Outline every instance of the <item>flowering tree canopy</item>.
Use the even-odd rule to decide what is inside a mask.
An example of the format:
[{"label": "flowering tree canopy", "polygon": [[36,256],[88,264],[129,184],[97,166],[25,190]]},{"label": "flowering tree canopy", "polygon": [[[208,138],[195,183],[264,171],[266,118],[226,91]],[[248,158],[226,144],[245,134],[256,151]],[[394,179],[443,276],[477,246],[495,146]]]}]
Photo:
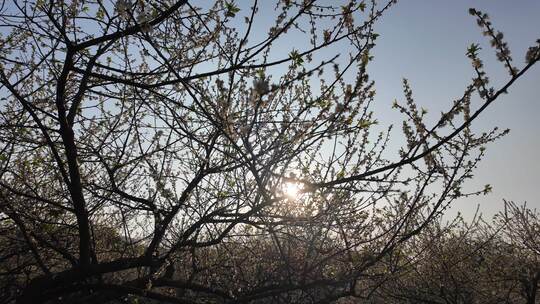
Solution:
[{"label": "flowering tree canopy", "polygon": [[440,116],[429,116],[426,110],[416,105],[409,82],[403,81],[405,100],[393,105],[403,116],[402,128],[403,148],[390,149],[390,126],[380,126],[371,107],[376,93],[374,81],[367,75],[377,37],[374,26],[395,1],[324,1],[306,0],[252,1],[249,5],[226,1],[189,1],[89,0],[55,1],[3,1],[0,10],[0,295],[1,301],[23,303],[108,303],[150,301],[169,303],[239,303],[262,302],[309,303],[373,297],[385,273],[378,271],[389,256],[400,250],[437,219],[453,200],[490,191],[490,186],[468,194],[461,189],[484,154],[484,146],[507,132],[496,128],[476,134],[469,126],[477,117],[540,59],[539,41],[527,51],[525,64],[514,62],[502,33],[495,30],[486,13],[470,9],[509,75],[503,86],[491,88],[475,43],[466,52],[472,63],[472,81]]}]

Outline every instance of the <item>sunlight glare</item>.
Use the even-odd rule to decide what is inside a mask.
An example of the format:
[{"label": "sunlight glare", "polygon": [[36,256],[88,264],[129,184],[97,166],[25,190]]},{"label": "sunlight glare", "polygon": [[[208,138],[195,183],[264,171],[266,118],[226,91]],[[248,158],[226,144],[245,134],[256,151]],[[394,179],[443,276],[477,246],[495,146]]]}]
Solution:
[{"label": "sunlight glare", "polygon": [[297,198],[300,193],[300,189],[301,191],[299,184],[295,183],[291,183],[287,182],[284,186],[284,192],[288,198],[293,199]]}]

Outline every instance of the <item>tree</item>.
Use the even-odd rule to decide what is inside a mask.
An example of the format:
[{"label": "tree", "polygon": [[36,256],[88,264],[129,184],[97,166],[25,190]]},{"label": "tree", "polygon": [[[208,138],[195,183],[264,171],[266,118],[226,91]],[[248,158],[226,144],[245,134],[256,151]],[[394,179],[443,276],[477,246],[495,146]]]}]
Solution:
[{"label": "tree", "polygon": [[506,201],[505,210],[496,215],[490,224],[477,217],[469,224],[459,217],[450,224],[444,225],[435,221],[403,249],[399,255],[395,253],[387,259],[385,272],[393,274],[385,277],[374,298],[384,303],[536,303],[540,278],[539,252],[535,248],[535,232],[538,228],[538,212]]},{"label": "tree", "polygon": [[[0,121],[0,175],[1,287],[4,301],[22,303],[55,302],[136,302],[142,299],[176,303],[219,302],[326,302],[344,298],[369,297],[377,288],[364,276],[439,217],[452,200],[475,193],[462,193],[461,187],[484,154],[484,146],[507,132],[496,129],[476,135],[469,125],[489,106],[540,59],[539,44],[527,50],[527,63],[520,69],[513,66],[508,46],[484,13],[471,9],[509,74],[508,82],[498,89],[490,87],[475,43],[467,50],[475,75],[463,95],[429,125],[426,110],[416,107],[408,81],[404,81],[405,102],[393,104],[403,115],[403,134],[407,144],[397,151],[388,151],[390,128],[381,130],[370,107],[376,91],[367,71],[377,37],[373,25],[394,3],[346,1],[324,5],[314,1],[276,1],[276,17],[263,35],[258,29],[261,3],[254,1],[250,8],[219,0],[200,8],[187,1],[34,1],[3,4],[0,18],[5,34],[0,41],[0,75],[2,106]],[[291,37],[305,43],[284,52]],[[489,185],[476,193],[489,192]]]}]

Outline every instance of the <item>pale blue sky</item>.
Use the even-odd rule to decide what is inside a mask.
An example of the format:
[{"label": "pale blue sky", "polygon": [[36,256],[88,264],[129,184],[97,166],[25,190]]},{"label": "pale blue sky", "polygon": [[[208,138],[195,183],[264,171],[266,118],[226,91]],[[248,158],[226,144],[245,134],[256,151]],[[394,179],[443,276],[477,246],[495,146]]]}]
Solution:
[{"label": "pale blue sky", "polygon": [[[483,47],[481,54],[493,85],[501,83],[508,76],[496,60],[487,40],[476,25],[474,18],[468,14],[468,8],[473,7],[489,14],[494,26],[504,33],[513,54],[515,66],[523,66],[525,50],[540,37],[540,1],[476,0],[402,0],[387,13],[376,27],[376,32],[381,34],[374,52],[375,60],[370,69],[371,73],[377,84],[377,109],[386,112],[394,98],[402,99],[401,86],[402,77],[408,78],[412,84],[416,100],[427,108],[436,110],[448,106],[451,100],[461,95],[464,87],[472,76],[470,62],[465,56],[467,46],[474,42],[480,42]],[[480,211],[489,217],[501,209],[503,198],[521,203],[526,202],[531,207],[540,208],[540,164],[538,159],[540,147],[540,66],[536,66],[513,86],[509,93],[498,100],[475,122],[478,128],[485,129],[495,125],[511,129],[510,135],[488,146],[487,154],[470,185],[481,187],[485,184],[493,184],[494,190],[490,195],[461,201],[454,204],[453,211],[460,210],[469,216],[480,202]],[[394,114],[388,111],[390,121]]]}]

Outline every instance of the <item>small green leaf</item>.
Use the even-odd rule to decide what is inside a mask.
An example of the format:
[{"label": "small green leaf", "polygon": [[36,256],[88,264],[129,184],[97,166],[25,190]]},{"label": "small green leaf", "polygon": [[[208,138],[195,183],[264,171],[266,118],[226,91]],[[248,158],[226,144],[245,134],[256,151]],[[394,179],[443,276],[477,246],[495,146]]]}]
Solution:
[{"label": "small green leaf", "polygon": [[102,19],[105,17],[105,12],[101,7],[97,10],[96,14],[96,18],[101,20]]},{"label": "small green leaf", "polygon": [[477,52],[481,49],[478,44],[472,43],[467,50],[467,54],[469,57],[473,57],[477,55]]},{"label": "small green leaf", "polygon": [[227,196],[227,192],[223,191],[219,191],[217,195],[218,199],[225,199]]},{"label": "small green leaf", "polygon": [[225,16],[228,17],[235,17],[236,15],[240,10],[240,8],[233,2],[225,2],[225,7],[226,11]]},{"label": "small green leaf", "polygon": [[365,2],[363,2],[359,4],[359,9],[363,12],[365,11],[366,7],[366,6]]},{"label": "small green leaf", "polygon": [[360,120],[357,125],[357,127],[362,128],[362,129],[370,127],[371,125],[375,125],[379,123],[378,122],[377,120],[369,121],[371,120]]},{"label": "small green leaf", "polygon": [[295,66],[301,66],[304,62],[303,58],[300,55],[297,50],[294,50],[290,52],[289,57],[293,62]]}]

